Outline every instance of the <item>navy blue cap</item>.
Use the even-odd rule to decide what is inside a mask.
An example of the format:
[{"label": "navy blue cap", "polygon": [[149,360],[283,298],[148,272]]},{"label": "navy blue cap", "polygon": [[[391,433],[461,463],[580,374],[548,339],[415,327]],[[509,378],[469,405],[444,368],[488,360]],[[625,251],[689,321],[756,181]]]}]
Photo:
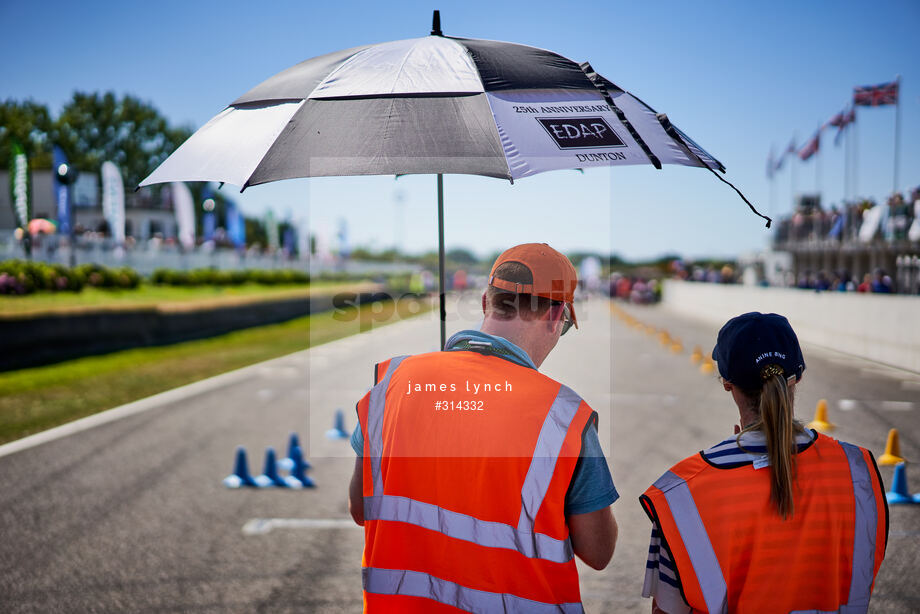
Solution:
[{"label": "navy blue cap", "polygon": [[731,319],[721,329],[717,338],[717,343],[712,352],[712,359],[716,361],[722,378],[747,390],[759,390],[762,384],[761,370],[768,365],[774,364],[781,367],[786,378],[793,377],[800,378],[805,369],[805,363],[797,337],[785,316],[771,313],[750,312]]}]

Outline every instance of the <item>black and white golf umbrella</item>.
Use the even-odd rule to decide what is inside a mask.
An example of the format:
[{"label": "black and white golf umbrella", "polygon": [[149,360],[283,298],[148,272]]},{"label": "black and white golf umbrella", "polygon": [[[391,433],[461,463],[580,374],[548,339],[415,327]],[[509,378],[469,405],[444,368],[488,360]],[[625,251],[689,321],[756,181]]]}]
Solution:
[{"label": "black and white golf umbrella", "polygon": [[722,164],[661,115],[634,96],[594,72],[592,68],[547,50],[511,43],[442,36],[437,10],[431,36],[357,47],[309,59],[275,75],[244,94],[196,132],[142,182],[141,186],[174,181],[220,181],[245,188],[272,181],[300,177],[402,174],[473,174],[514,180],[550,170],[644,164],[677,164],[724,172]]}]

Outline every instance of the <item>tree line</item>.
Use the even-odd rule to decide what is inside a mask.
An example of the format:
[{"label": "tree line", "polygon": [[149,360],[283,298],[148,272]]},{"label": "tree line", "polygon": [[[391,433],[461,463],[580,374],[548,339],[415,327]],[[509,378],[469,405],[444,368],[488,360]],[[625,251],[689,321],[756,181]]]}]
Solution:
[{"label": "tree line", "polygon": [[[19,142],[28,157],[30,170],[51,170],[54,146],[59,146],[77,172],[98,175],[104,161],[114,162],[121,171],[128,194],[192,134],[193,128],[186,126],[175,126],[151,104],[131,95],[120,96],[112,92],[84,92],[76,91],[55,118],[46,105],[36,101],[7,99],[0,102],[0,169],[8,171],[13,142]],[[245,217],[247,243],[267,244],[266,229],[261,219]],[[210,196],[215,202],[215,212],[220,220],[225,220],[226,200],[220,192],[212,191]],[[203,200],[205,182],[187,182],[197,204]],[[200,206],[194,208],[198,233],[202,231]],[[289,224],[280,220],[279,232],[282,236]],[[154,186],[149,189],[155,197],[163,187]]]},{"label": "tree line", "polygon": [[53,117],[47,106],[32,100],[19,101],[10,99],[0,102],[0,168],[7,168],[11,158],[11,147],[14,140],[20,143],[29,159],[31,170],[51,168],[53,146],[60,146],[70,163],[81,172],[99,173],[102,163],[108,160],[114,162],[122,172],[127,189],[131,190],[192,134],[192,128],[173,126],[154,106],[131,95],[117,96],[114,92],[88,93],[77,91],[64,106],[57,117]]}]

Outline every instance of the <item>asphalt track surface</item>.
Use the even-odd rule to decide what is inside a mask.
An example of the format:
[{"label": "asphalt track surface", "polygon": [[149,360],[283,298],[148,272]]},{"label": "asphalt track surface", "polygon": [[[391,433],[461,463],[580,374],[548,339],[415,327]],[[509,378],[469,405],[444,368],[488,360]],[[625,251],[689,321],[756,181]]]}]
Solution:
[{"label": "asphalt track surface", "polygon": [[[326,439],[336,408],[345,409],[347,429],[355,427],[354,403],[371,385],[373,363],[393,355],[431,351],[437,346],[437,313],[430,313],[239,371],[230,384],[0,458],[0,612],[360,612],[361,530],[348,524],[345,499],[354,459],[347,441]],[[614,507],[621,534],[611,566],[599,573],[580,564],[583,599],[588,612],[648,612],[651,604],[640,596],[650,526],[636,497],[672,463],[731,434],[738,414],[713,375],[704,376],[688,357],[694,344],[710,350],[717,330],[654,307],[626,307],[633,316],[681,338],[685,350],[674,355],[654,338],[612,317],[607,300],[596,299],[577,308],[581,328],[566,335],[541,370],[577,390],[600,414],[600,435],[621,497]],[[899,428],[903,456],[920,460],[920,377],[806,345],[808,371],[798,390],[797,414],[809,421],[819,398],[827,398],[836,436],[882,453],[889,428]],[[888,554],[877,581],[870,612],[920,612],[920,505],[892,508]],[[220,482],[230,471],[235,446],[246,445],[253,473],[259,472],[266,445],[282,451],[292,430],[305,442],[316,490],[227,490]],[[478,325],[475,296],[465,301],[452,300],[450,330]],[[261,533],[243,534],[255,519],[286,519],[259,525]],[[908,465],[908,478],[920,491],[920,471]],[[882,467],[883,478],[889,486],[893,469]]]}]

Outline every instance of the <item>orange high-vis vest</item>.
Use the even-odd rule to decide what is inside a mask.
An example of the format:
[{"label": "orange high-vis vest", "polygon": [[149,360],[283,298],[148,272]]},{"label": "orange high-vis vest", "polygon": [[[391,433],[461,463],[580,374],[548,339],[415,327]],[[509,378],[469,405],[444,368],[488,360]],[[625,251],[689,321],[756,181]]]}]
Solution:
[{"label": "orange high-vis vest", "polygon": [[536,371],[497,357],[466,351],[449,351],[392,359],[377,365],[377,384],[356,406],[364,438],[363,471],[365,546],[362,566],[366,612],[501,612],[570,613],[583,612],[575,561],[564,514],[565,496],[581,451],[582,433],[595,413],[571,390]]},{"label": "orange high-vis vest", "polygon": [[726,468],[712,465],[700,454],[684,459],[667,472],[639,498],[646,512],[661,529],[662,539],[674,559],[683,596],[694,612],[724,613],[867,612],[874,579],[886,552],[888,525],[888,511],[882,483],[872,454],[865,449],[818,434],[815,442],[795,456],[794,514],[784,522],[770,500],[770,469],[755,469],[752,463]]}]

